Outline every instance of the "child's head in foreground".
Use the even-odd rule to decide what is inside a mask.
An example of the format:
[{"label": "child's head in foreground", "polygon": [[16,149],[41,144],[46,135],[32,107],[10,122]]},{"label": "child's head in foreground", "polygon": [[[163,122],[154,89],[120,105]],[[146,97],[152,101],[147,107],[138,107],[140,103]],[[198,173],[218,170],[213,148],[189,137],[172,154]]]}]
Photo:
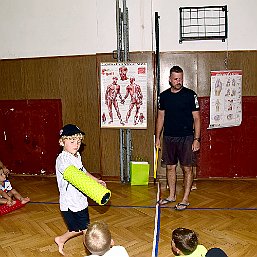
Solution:
[{"label": "child's head in foreground", "polygon": [[86,247],[92,254],[101,256],[102,255],[103,255],[110,249],[112,241],[111,237],[111,233],[106,223],[98,221],[93,223],[88,226],[85,236],[84,241],[84,243]]},{"label": "child's head in foreground", "polygon": [[174,254],[179,255],[188,255],[192,253],[196,250],[198,243],[198,238],[195,232],[189,229],[185,228],[176,228],[172,233],[172,239],[171,243]]},{"label": "child's head in foreground", "polygon": [[60,146],[62,146],[64,151],[70,152],[72,154],[76,154],[80,147],[82,141],[84,137],[85,133],[79,129],[76,125],[70,124],[66,124],[60,131],[60,137],[59,142]]}]

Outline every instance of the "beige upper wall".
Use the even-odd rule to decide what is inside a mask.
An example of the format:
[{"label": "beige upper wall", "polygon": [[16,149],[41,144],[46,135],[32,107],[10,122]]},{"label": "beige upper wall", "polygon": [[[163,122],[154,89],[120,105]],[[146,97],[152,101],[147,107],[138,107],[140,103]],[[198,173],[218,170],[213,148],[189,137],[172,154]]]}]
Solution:
[{"label": "beige upper wall", "polygon": [[[85,55],[99,53],[110,53],[116,49],[116,0],[79,0],[75,1],[69,0],[0,0],[0,59],[7,59],[48,56]],[[160,52],[175,51],[208,51],[245,50],[256,50],[257,35],[255,31],[255,25],[257,21],[255,0],[248,0],[246,5],[244,0],[144,0],[127,0],[129,15],[130,51],[155,51],[154,18],[155,11],[160,15]],[[228,39],[225,43],[220,41],[200,41],[179,43],[179,7],[192,6],[208,6],[210,5],[228,5],[228,16],[229,22]]]}]

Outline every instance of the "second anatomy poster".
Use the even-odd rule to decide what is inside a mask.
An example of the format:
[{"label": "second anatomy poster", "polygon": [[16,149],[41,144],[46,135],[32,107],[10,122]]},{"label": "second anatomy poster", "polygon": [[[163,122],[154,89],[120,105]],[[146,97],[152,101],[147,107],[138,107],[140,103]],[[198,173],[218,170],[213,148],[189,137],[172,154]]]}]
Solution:
[{"label": "second anatomy poster", "polygon": [[210,123],[209,128],[229,127],[234,126],[239,126],[242,121],[242,71],[227,70],[225,71],[211,71],[211,86],[210,109]]}]

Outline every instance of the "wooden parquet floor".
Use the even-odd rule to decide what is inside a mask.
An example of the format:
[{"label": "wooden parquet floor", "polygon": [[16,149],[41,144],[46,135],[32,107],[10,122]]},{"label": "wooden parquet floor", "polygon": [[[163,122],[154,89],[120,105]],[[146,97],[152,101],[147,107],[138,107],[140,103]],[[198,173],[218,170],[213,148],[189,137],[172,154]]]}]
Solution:
[{"label": "wooden parquet floor", "polygon": [[[171,253],[170,243],[171,231],[177,227],[185,227],[193,229],[198,233],[200,242],[208,248],[215,247],[220,247],[227,252],[228,256],[235,257],[241,256],[248,257],[257,256],[256,248],[257,244],[257,196],[256,192],[257,180],[198,180],[197,185],[198,189],[192,192],[190,196],[190,205],[187,210],[180,212],[173,209],[174,203],[161,207],[161,219],[159,249],[159,257],[175,256]],[[31,198],[31,203],[20,209],[0,217],[0,257],[6,257],[61,257],[53,240],[56,236],[64,233],[66,228],[59,211],[57,185],[54,177],[25,177],[15,176],[10,179],[14,187],[22,194]],[[153,240],[157,186],[151,183],[147,186],[132,186],[118,182],[107,182],[108,187],[112,192],[112,196],[107,206],[98,206],[92,201],[89,208],[91,221],[102,220],[108,223],[115,243],[125,246],[131,257],[151,257]],[[77,257],[86,256],[87,254],[82,243],[82,236],[71,239],[65,246],[66,256]],[[180,201],[183,190],[182,183],[179,180],[177,190],[177,200]],[[163,198],[168,194],[163,184],[162,191]]]}]

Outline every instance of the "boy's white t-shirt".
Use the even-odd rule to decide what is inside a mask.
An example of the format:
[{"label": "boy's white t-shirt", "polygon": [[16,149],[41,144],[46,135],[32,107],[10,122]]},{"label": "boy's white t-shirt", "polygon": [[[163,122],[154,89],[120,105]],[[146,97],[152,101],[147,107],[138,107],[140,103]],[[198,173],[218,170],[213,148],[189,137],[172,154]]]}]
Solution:
[{"label": "boy's white t-shirt", "polygon": [[[101,256],[108,257],[129,257],[129,256],[126,250],[123,246],[113,246],[112,248],[103,255]],[[88,256],[95,257],[99,257],[99,255],[90,255]]]},{"label": "boy's white t-shirt", "polygon": [[72,212],[77,212],[82,210],[88,207],[88,205],[87,196],[80,191],[63,178],[63,174],[66,168],[72,165],[79,169],[80,170],[86,173],[87,172],[85,168],[83,166],[80,154],[79,155],[79,151],[76,156],[68,152],[64,151],[62,151],[58,156],[56,160],[56,174],[59,191],[60,195],[59,199],[60,203],[60,210],[63,211],[68,211],[69,208]]}]

